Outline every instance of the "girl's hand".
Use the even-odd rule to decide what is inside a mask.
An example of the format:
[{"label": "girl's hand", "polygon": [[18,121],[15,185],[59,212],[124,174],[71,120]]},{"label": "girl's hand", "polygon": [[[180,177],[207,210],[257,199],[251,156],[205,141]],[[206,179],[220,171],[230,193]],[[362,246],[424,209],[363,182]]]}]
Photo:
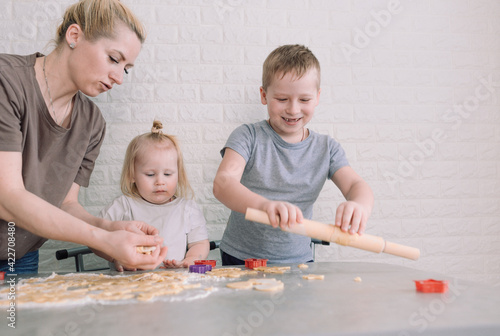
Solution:
[{"label": "girl's hand", "polygon": [[164,260],[163,262],[163,266],[160,268],[186,268],[194,264],[194,259],[192,258],[186,258],[181,261],[173,260]]},{"label": "girl's hand", "polygon": [[358,203],[353,201],[347,201],[340,204],[336,210],[335,225],[339,227],[344,232],[348,232],[351,234],[357,233],[360,235],[362,235],[366,227],[366,223],[368,219],[368,214],[366,209]]},{"label": "girl's hand", "polygon": [[303,218],[302,210],[296,206],[290,203],[282,201],[269,201],[264,204],[262,211],[263,210],[268,214],[272,227],[276,228],[279,226],[282,230],[295,225],[302,222]]}]

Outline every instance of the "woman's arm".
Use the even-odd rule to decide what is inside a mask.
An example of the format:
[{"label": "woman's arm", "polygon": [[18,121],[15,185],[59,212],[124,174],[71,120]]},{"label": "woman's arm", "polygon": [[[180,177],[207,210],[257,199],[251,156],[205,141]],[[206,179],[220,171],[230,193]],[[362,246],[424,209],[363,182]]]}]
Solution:
[{"label": "woman's arm", "polygon": [[282,228],[294,225],[298,222],[302,222],[303,216],[301,210],[294,205],[287,202],[269,200],[264,197],[253,192],[241,184],[241,178],[246,165],[245,159],[235,151],[229,148],[225,148],[225,153],[214,180],[213,191],[215,197],[230,209],[236,212],[245,213],[247,208],[253,208],[265,211],[267,212],[273,227],[281,226]]},{"label": "woman's arm", "polygon": [[338,187],[346,199],[346,202],[341,203],[338,207],[336,212],[335,225],[340,227],[342,231],[346,232],[362,234],[365,230],[367,221],[373,209],[374,198],[373,193],[369,185],[349,166],[345,166],[335,172],[331,179]]},{"label": "woman's arm", "polygon": [[[164,259],[167,251],[165,247],[160,250],[162,239],[156,236],[136,234],[122,230],[113,232],[107,231],[89,224],[52,205],[26,190],[22,178],[22,156],[20,152],[0,152],[0,205],[0,218],[16,223],[16,225],[44,238],[60,240],[86,245],[101,251],[128,266],[149,269],[154,268]],[[158,249],[151,255],[145,255],[136,253],[136,246],[149,246],[156,245]]]},{"label": "woman's arm", "polygon": [[158,229],[141,221],[114,221],[96,217],[87,212],[81,205],[78,200],[78,195],[80,188],[80,186],[74,182],[71,188],[61,206],[61,209],[74,216],[92,225],[108,231],[125,230],[137,233],[143,233],[151,235],[155,235],[159,233]]}]

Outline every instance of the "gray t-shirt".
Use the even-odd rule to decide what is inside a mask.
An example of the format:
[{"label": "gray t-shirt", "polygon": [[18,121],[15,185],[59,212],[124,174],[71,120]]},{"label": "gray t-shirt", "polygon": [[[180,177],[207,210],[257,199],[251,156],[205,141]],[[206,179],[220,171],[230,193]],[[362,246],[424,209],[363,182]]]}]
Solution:
[{"label": "gray t-shirt", "polygon": [[[84,187],[88,186],[91,173],[105,135],[105,121],[100,111],[94,103],[80,92],[76,93],[69,129],[64,128],[56,124],[50,115],[37,82],[34,67],[36,58],[44,55],[38,54],[24,56],[0,54],[0,151],[22,152],[22,174],[24,185],[27,190],[55,206],[59,208],[74,182]],[[17,260],[28,252],[38,249],[47,240],[16,226],[15,231],[15,256]],[[6,221],[0,219],[0,260],[7,260],[8,225]]]},{"label": "gray t-shirt", "polygon": [[[323,187],[326,180],[331,178],[339,168],[349,165],[341,145],[331,137],[310,131],[309,137],[300,143],[293,144],[285,142],[265,120],[254,124],[245,124],[234,130],[220,154],[224,155],[225,148],[231,148],[241,155],[247,162],[240,182],[250,190],[268,199],[284,201],[294,204],[301,209],[305,218],[311,219],[313,214],[313,205]],[[220,245],[221,250],[239,259],[254,258],[268,259],[270,263],[299,263],[308,261],[312,259],[312,252],[310,246],[310,238],[282,231],[269,226],[244,220],[244,214],[232,211]]]}]

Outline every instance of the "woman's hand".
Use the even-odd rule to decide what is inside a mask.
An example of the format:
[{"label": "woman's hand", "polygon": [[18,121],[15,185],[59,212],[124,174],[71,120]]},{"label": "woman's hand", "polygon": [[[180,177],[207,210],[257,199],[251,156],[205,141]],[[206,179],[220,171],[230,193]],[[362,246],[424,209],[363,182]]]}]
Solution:
[{"label": "woman's hand", "polygon": [[[123,230],[109,232],[105,231],[102,237],[102,244],[97,244],[92,247],[98,250],[98,254],[103,253],[109,257],[118,266],[117,271],[121,267],[126,270],[146,269],[155,269],[165,259],[167,252],[167,246],[161,247],[163,239],[156,235],[147,235],[142,232],[139,234]],[[136,252],[138,246],[156,246],[156,249],[149,255]]]}]

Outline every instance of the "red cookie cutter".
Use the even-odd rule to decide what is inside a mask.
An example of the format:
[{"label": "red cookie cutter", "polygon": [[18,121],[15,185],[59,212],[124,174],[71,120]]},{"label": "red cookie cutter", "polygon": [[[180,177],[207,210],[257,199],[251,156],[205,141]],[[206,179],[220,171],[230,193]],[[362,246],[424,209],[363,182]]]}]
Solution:
[{"label": "red cookie cutter", "polygon": [[416,288],[417,292],[430,293],[445,293],[448,289],[448,281],[446,280],[440,280],[429,279],[425,280],[415,280]]},{"label": "red cookie cutter", "polygon": [[248,258],[250,259],[245,259],[245,267],[250,269],[254,269],[256,267],[263,267],[267,266],[267,263],[268,259],[262,259]]},{"label": "red cookie cutter", "polygon": [[195,260],[194,263],[196,265],[211,265],[213,269],[216,265],[216,260]]},{"label": "red cookie cutter", "polygon": [[1,273],[0,271],[0,280],[4,280],[6,272],[2,271]]}]

